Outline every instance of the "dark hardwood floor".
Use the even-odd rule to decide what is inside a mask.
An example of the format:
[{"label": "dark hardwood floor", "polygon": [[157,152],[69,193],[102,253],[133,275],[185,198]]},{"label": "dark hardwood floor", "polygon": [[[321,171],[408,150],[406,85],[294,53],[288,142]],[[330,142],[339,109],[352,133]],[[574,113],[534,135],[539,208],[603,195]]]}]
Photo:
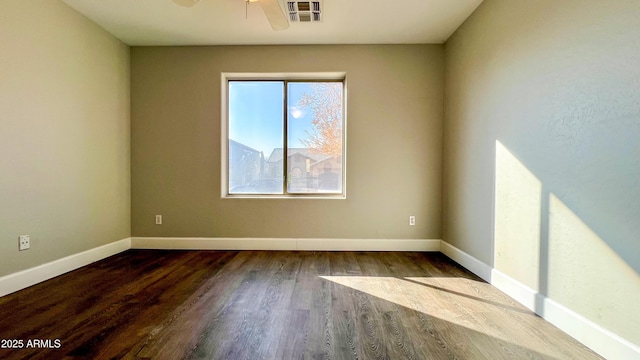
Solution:
[{"label": "dark hardwood floor", "polygon": [[161,251],[131,250],[0,299],[0,337],[5,345],[20,345],[7,340],[23,340],[20,349],[0,349],[1,359],[385,359],[600,359],[593,352],[439,253],[393,252]]}]

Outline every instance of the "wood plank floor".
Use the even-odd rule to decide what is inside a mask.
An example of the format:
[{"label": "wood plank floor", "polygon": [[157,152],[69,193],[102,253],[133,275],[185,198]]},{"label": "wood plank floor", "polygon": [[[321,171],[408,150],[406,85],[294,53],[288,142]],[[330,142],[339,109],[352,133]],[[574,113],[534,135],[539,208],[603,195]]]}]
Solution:
[{"label": "wood plank floor", "polygon": [[1,359],[493,359],[600,359],[593,352],[439,253],[395,252],[174,251],[130,250],[0,299],[0,339],[23,340],[22,349],[0,349]]}]

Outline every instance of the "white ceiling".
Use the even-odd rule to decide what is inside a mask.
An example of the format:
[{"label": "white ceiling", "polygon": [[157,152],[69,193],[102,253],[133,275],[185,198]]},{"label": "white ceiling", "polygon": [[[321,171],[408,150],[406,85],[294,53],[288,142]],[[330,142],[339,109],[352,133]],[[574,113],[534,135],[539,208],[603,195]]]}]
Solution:
[{"label": "white ceiling", "polygon": [[202,0],[192,8],[180,7],[171,0],[62,0],[129,45],[238,45],[261,44],[380,44],[443,43],[480,4],[483,0],[323,0],[322,23],[296,23],[282,31],[273,31],[266,19],[259,4],[253,3],[248,5],[245,19],[245,0]]}]

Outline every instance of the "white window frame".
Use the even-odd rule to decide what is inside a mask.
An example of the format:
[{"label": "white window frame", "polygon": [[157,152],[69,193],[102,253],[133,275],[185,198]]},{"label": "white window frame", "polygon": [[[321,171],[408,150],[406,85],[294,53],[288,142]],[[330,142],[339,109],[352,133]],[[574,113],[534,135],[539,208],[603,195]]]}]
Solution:
[{"label": "white window frame", "polygon": [[[347,156],[347,81],[346,72],[323,72],[301,73],[251,73],[221,72],[221,149],[221,198],[226,199],[321,199],[346,199],[347,187],[346,188],[347,170],[346,162]],[[229,82],[234,80],[247,81],[263,81],[267,80],[280,81],[341,81],[343,85],[343,94],[342,121],[343,131],[342,172],[342,192],[333,194],[299,193],[292,194],[288,193],[282,194],[229,194],[228,188],[229,174],[229,111],[228,106]]]}]

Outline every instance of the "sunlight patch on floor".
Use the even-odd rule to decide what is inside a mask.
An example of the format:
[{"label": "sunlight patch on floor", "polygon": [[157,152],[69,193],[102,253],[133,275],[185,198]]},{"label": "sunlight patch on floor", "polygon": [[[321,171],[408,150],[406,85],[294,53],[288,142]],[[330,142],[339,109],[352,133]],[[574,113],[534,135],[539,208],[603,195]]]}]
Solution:
[{"label": "sunlight patch on floor", "polygon": [[503,328],[496,326],[489,320],[489,316],[509,316],[515,312],[520,318],[525,317],[527,321],[543,321],[524,308],[506,301],[499,296],[492,297],[490,293],[483,290],[493,290],[490,285],[463,278],[411,277],[404,278],[365,276],[321,276],[321,278],[393,303],[486,335],[505,342],[514,344],[551,357],[559,356],[550,349],[546,349],[530,336],[515,337],[514,333],[518,331],[517,316],[513,321],[513,325],[508,328]]}]

